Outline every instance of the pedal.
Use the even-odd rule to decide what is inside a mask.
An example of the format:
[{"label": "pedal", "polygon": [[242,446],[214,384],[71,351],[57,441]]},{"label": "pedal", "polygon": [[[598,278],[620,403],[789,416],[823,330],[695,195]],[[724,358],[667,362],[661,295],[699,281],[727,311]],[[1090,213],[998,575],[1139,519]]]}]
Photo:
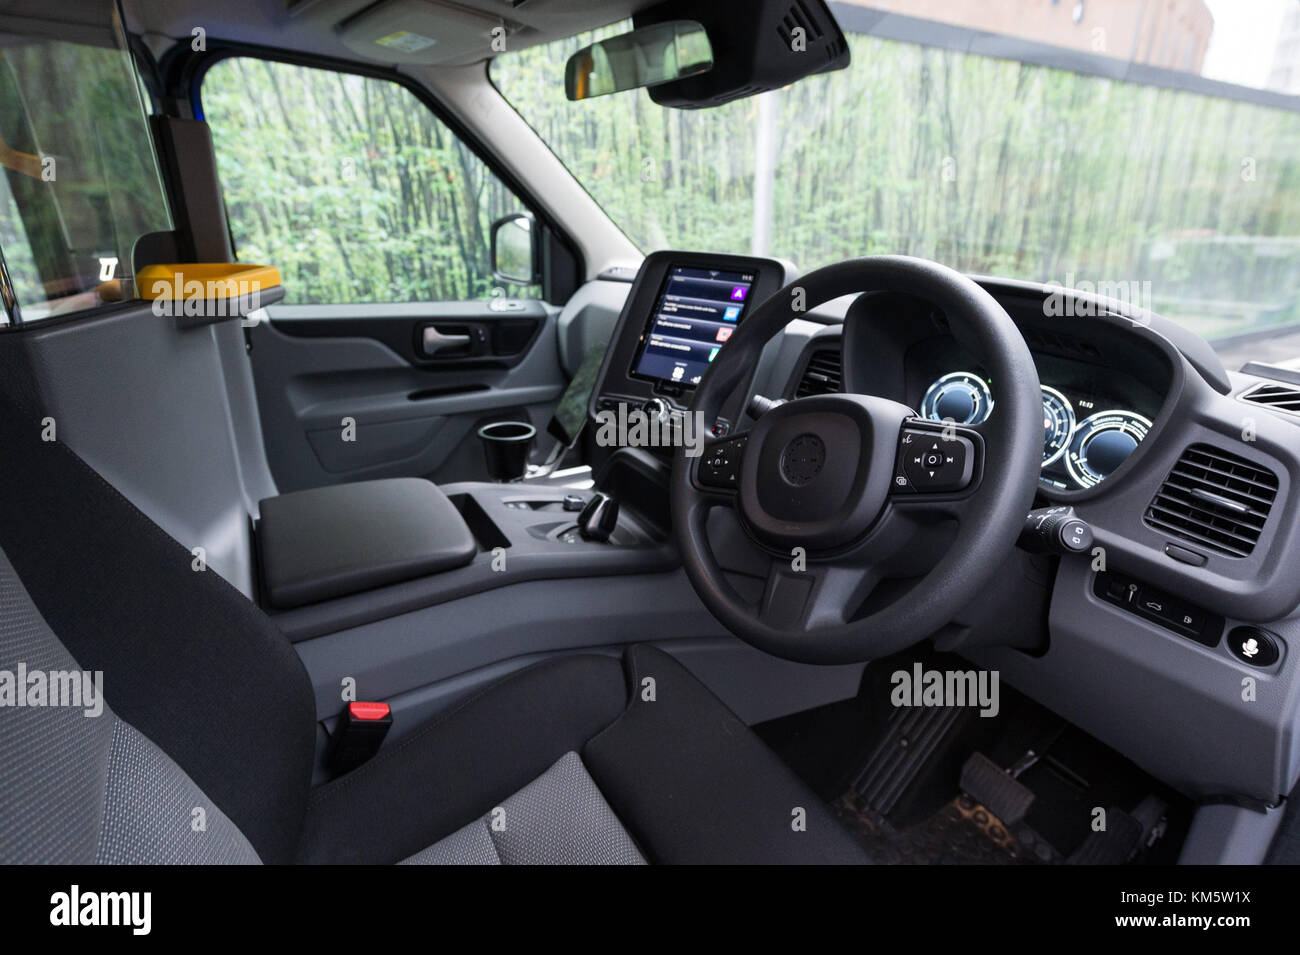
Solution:
[{"label": "pedal", "polygon": [[960,783],[961,789],[991,812],[1007,827],[1012,827],[1023,819],[1035,798],[1034,793],[982,753],[975,752],[968,759],[961,770]]},{"label": "pedal", "polygon": [[1126,863],[1141,846],[1147,834],[1145,825],[1131,815],[1117,807],[1109,807],[1106,811],[1106,831],[1092,831],[1085,841],[1066,861],[1071,865],[1117,865]]},{"label": "pedal", "polygon": [[958,726],[965,711],[957,707],[896,709],[891,713],[887,732],[852,782],[852,787],[860,802],[882,817],[892,811],[904,793],[923,771],[929,759]]}]

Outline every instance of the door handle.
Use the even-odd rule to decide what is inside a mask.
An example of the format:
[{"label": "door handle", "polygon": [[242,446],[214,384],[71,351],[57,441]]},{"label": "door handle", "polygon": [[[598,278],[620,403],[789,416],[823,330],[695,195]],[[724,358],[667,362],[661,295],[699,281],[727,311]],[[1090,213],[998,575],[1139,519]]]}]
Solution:
[{"label": "door handle", "polygon": [[434,325],[423,328],[422,335],[422,346],[425,356],[432,356],[445,349],[456,348],[469,348],[471,341],[470,336],[466,334],[451,334],[440,332]]}]

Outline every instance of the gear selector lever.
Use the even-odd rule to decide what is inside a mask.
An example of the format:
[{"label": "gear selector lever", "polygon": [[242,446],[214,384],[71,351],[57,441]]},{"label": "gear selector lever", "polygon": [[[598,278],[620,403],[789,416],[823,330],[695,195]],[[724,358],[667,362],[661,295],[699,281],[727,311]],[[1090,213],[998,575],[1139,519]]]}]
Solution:
[{"label": "gear selector lever", "polygon": [[602,492],[594,492],[577,519],[579,533],[585,540],[599,542],[608,541],[617,523],[619,504],[616,499]]}]

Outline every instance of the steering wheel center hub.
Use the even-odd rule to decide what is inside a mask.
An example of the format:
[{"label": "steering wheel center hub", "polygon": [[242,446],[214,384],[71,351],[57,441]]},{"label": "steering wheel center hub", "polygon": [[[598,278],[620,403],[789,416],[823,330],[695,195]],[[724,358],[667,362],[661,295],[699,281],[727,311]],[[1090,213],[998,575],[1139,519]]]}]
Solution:
[{"label": "steering wheel center hub", "polygon": [[782,453],[780,463],[782,475],[788,483],[795,487],[801,487],[813,481],[823,469],[826,459],[826,450],[824,442],[817,435],[810,433],[803,433],[789,442]]},{"label": "steering wheel center hub", "polygon": [[889,492],[900,426],[912,412],[900,403],[870,396],[835,394],[805,398],[779,406],[760,418],[752,430],[740,477],[740,506],[748,526],[759,540],[771,547],[784,550],[799,546],[810,552],[832,551],[863,535],[880,514]]}]

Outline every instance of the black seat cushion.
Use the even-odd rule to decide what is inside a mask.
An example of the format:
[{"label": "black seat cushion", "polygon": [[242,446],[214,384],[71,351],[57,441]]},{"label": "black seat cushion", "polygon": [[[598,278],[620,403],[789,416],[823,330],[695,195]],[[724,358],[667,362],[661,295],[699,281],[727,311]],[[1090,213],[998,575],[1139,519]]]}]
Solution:
[{"label": "black seat cushion", "polygon": [[[698,864],[862,864],[870,860],[822,802],[750,729],[670,655],[649,645],[636,645],[627,649],[625,659],[633,700],[618,720],[586,744],[580,753],[590,774],[651,863]],[[653,679],[654,702],[644,700],[645,679]],[[804,829],[793,826],[801,809]]]}]

